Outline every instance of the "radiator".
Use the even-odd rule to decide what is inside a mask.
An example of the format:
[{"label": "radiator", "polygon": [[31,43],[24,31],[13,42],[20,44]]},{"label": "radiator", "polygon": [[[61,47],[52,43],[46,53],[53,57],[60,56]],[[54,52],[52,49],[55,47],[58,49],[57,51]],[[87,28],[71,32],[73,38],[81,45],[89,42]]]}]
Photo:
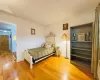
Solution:
[{"label": "radiator", "polygon": [[98,76],[99,80],[100,80],[100,61],[99,59],[98,66],[98,70],[97,73],[98,71]]}]

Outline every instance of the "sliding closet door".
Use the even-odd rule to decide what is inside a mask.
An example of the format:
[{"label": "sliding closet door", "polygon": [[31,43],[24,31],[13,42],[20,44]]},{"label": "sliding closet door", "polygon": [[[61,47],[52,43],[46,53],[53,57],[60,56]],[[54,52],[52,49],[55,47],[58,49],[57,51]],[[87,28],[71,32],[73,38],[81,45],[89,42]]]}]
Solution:
[{"label": "sliding closet door", "polygon": [[8,38],[10,38],[6,35],[0,35],[0,50],[9,50],[9,42]]}]

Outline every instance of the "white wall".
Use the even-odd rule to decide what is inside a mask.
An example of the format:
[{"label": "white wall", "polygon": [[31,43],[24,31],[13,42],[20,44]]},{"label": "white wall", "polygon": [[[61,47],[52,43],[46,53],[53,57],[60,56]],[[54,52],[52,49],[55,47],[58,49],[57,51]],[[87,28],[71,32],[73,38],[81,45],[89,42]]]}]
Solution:
[{"label": "white wall", "polygon": [[46,26],[46,29],[45,34],[46,36],[49,32],[53,31],[51,32],[55,33],[56,37],[56,45],[60,47],[61,53],[62,56],[66,57],[66,51],[67,53],[67,57],[70,58],[70,39],[67,40],[67,48],[66,45],[66,41],[63,41],[61,38],[61,37],[65,32],[68,36],[70,32],[70,29],[65,31],[63,31],[63,25],[64,23],[68,23],[69,25],[69,27],[77,25],[89,23],[94,21],[94,16],[95,16],[94,12],[89,12],[91,13],[85,13],[81,15],[79,14],[73,16],[61,22],[56,23]]},{"label": "white wall", "polygon": [[[18,17],[15,17],[6,13],[2,12],[0,12],[0,20],[12,23],[16,24],[17,30],[17,61],[20,61],[24,59],[23,57],[23,53],[22,52],[27,49],[32,48],[38,47],[43,43],[45,42],[44,31],[44,26],[39,25],[34,23],[27,20],[22,19]],[[37,29],[36,30],[36,35],[31,35],[31,28]]]},{"label": "white wall", "polygon": [[[12,16],[3,12],[0,12],[0,20],[6,21],[12,23],[16,24],[17,26],[17,61],[19,61],[23,60],[23,54],[22,52],[27,49],[31,48],[38,47],[43,43],[45,42],[45,39],[44,34],[46,35],[50,32],[52,31],[53,32],[56,34],[56,45],[61,47],[60,48],[62,54],[60,55],[65,56],[66,56],[66,42],[61,39],[62,34],[65,33],[69,34],[70,30],[64,31],[62,29],[64,23],[69,23],[69,27],[72,26],[76,25],[83,24],[91,22],[95,21],[94,20],[94,12],[89,13],[85,13],[81,15],[79,14],[73,16],[61,22],[59,22],[49,25],[44,28],[45,27],[34,23],[27,20],[21,19],[22,18]],[[67,40],[67,56],[70,57],[70,40]],[[30,29],[32,28],[36,29],[36,35],[31,35]]]}]

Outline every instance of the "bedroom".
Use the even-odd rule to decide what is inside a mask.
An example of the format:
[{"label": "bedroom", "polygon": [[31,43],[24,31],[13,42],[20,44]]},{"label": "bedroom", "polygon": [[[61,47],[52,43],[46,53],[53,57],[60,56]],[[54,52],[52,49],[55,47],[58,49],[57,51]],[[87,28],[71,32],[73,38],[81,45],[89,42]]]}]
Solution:
[{"label": "bedroom", "polygon": [[[8,1],[4,0],[0,0],[0,21],[8,22],[9,23],[13,23],[17,25],[17,41],[16,39],[17,45],[17,55],[16,53],[17,59],[17,69],[12,70],[8,66],[8,73],[7,70],[4,70],[4,75],[3,73],[0,77],[0,80],[5,77],[6,79],[9,78],[15,77],[16,79],[23,80],[24,78],[27,80],[33,80],[33,78],[37,80],[61,80],[66,80],[67,78],[70,80],[75,80],[83,79],[92,80],[92,75],[86,71],[80,69],[75,66],[70,64],[69,62],[70,56],[70,28],[71,26],[75,26],[85,24],[92,22],[94,22],[95,18],[95,10],[98,4],[99,4],[99,0],[93,1],[95,0],[86,0],[82,1],[78,0],[73,1],[71,0],[42,0],[29,0],[31,1],[25,0],[12,0]],[[43,61],[36,63],[38,64],[33,64],[33,67],[31,71],[30,68],[28,61],[23,62],[24,58],[24,50],[40,47],[42,44],[46,42],[46,36],[48,36],[51,31],[54,35],[55,33],[55,42],[57,47],[60,47],[61,57],[50,57],[45,60],[41,60]],[[66,24],[64,23],[68,23],[68,30],[63,30],[63,24]],[[67,41],[64,41],[61,36],[65,33],[67,36]],[[32,35],[31,32],[31,28],[34,29],[35,29],[35,35]],[[38,77],[37,74],[40,73],[40,78],[36,78]],[[15,72],[16,76],[12,75],[15,70]],[[63,57],[67,57],[69,58],[68,60]],[[52,66],[52,65],[56,67],[54,69]],[[11,70],[11,74],[9,74],[9,71]],[[76,72],[76,74],[74,74],[74,69]],[[78,76],[80,75],[78,73],[82,74],[82,76]],[[55,72],[51,75],[49,75],[53,72]],[[44,71],[43,75],[42,72],[42,71]],[[2,73],[2,69],[1,71],[0,73]],[[25,75],[27,74],[28,76]]]}]

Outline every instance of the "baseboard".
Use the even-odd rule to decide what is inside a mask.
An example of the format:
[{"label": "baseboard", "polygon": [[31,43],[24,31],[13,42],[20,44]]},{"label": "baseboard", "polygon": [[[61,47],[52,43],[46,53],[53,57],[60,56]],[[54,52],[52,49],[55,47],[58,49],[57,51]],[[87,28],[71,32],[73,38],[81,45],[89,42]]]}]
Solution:
[{"label": "baseboard", "polygon": [[64,57],[66,59],[70,59],[68,57]]},{"label": "baseboard", "polygon": [[20,62],[25,60],[23,59],[18,59],[20,60],[16,59],[16,62]]}]

